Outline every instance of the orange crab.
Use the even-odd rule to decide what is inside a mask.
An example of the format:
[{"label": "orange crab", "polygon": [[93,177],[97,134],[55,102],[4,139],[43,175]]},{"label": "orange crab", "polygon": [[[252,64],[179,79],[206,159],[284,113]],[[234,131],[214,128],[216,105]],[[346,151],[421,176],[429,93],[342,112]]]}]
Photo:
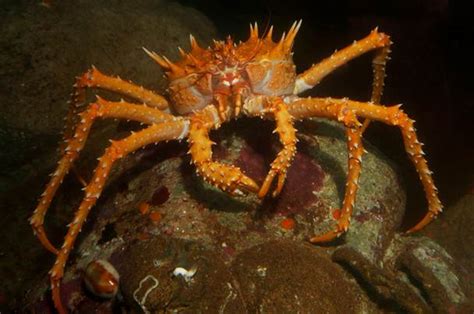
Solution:
[{"label": "orange crab", "polygon": [[[325,234],[309,239],[314,243],[330,241],[347,231],[355,200],[363,152],[362,135],[370,120],[380,121],[400,128],[406,150],[418,173],[426,194],[429,210],[422,220],[408,232],[419,230],[431,221],[443,209],[422,149],[422,145],[417,139],[412,120],[401,110],[399,105],[388,107],[379,105],[382,93],[386,62],[391,43],[389,36],[375,29],[366,37],[337,52],[300,74],[296,73],[292,57],[292,48],[295,37],[301,25],[301,21],[294,23],[288,32],[277,42],[272,41],[272,27],[260,38],[257,25],[250,26],[250,37],[246,42],[235,44],[230,36],[224,41],[214,41],[214,47],[202,49],[191,35],[191,51],[187,53],[180,49],[182,57],[178,62],[173,62],[145,49],[146,53],[164,69],[169,80],[169,92],[170,102],[160,95],[129,82],[103,74],[94,67],[78,78],[74,88],[72,108],[76,109],[85,102],[85,92],[87,88],[97,88],[115,92],[137,101],[133,103],[125,101],[113,102],[99,98],[78,114],[77,124],[72,123],[77,110],[71,110],[61,159],[46,188],[30,221],[35,233],[43,245],[58,256],[50,272],[52,292],[55,306],[60,313],[66,313],[60,298],[60,283],[69,254],[90,210],[100,195],[113,164],[122,157],[148,144],[162,141],[187,139],[192,160],[198,173],[209,183],[224,191],[234,195],[252,191],[263,199],[273,188],[272,197],[278,196],[284,185],[287,170],[295,156],[297,139],[293,120],[314,117],[323,117],[339,121],[344,124],[347,132],[347,144],[349,152],[346,191],[336,226]],[[93,123],[97,118],[117,118],[134,120],[144,123],[147,127],[121,140],[113,141],[100,158],[91,180],[85,187],[85,195],[70,225],[62,246],[59,250],[48,240],[43,227],[44,216],[59,186],[81,151]],[[244,116],[275,119],[276,129],[282,148],[275,158],[263,183],[259,185],[237,167],[213,161],[209,133],[228,121]],[[363,102],[346,99],[299,97],[301,93],[317,85],[326,75],[355,58],[372,50],[376,52],[373,62],[374,76],[372,97],[370,102]],[[365,119],[362,124],[358,118]]]}]

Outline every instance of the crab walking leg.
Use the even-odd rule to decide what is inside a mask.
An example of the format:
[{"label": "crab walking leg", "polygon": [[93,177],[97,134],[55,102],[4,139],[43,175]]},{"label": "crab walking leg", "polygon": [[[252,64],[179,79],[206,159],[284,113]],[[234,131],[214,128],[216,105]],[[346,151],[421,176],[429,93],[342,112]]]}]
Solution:
[{"label": "crab walking leg", "polygon": [[231,165],[227,165],[212,161],[212,142],[209,137],[209,133],[211,129],[220,127],[219,111],[213,106],[209,106],[190,118],[190,128],[188,137],[188,141],[190,146],[189,152],[196,167],[196,171],[200,175],[209,183],[224,191],[234,194],[242,194],[242,189],[253,192],[257,192],[259,188],[257,184],[250,178],[244,175],[239,168]]},{"label": "crab walking leg", "polygon": [[112,141],[110,146],[106,150],[103,156],[99,159],[99,163],[90,182],[85,189],[85,196],[78,209],[66,235],[64,243],[51,270],[50,275],[54,304],[60,313],[65,313],[60,296],[59,283],[63,275],[64,269],[68,256],[92,206],[93,206],[100,195],[107,177],[115,161],[136,150],[148,144],[168,140],[176,139],[180,140],[187,136],[189,128],[189,121],[182,119],[177,119],[174,121],[170,121],[154,124],[145,129],[138,132],[134,133],[126,138],[118,141]]},{"label": "crab walking leg", "polygon": [[290,166],[296,153],[296,144],[297,140],[296,135],[296,131],[293,125],[293,118],[289,113],[284,102],[280,98],[276,98],[271,100],[264,110],[265,113],[269,113],[273,115],[277,125],[274,131],[278,133],[280,141],[283,146],[283,148],[278,154],[274,161],[272,162],[270,170],[263,183],[258,194],[258,197],[263,198],[267,194],[276,175],[278,175],[277,186],[271,196],[276,197],[282,190],[286,177],[288,167]]},{"label": "crab walking leg", "polygon": [[[361,163],[363,152],[363,148],[361,138],[362,133],[361,130],[360,125],[353,127],[346,127],[347,139],[347,145],[349,153],[348,160],[348,173],[345,194],[341,210],[341,214],[338,220],[336,228],[322,235],[310,238],[310,242],[315,243],[327,242],[332,240],[348,230],[352,213],[356,199],[358,184],[361,168]],[[355,125],[359,123],[355,115],[352,113],[353,117],[350,122],[351,124]]]},{"label": "crab walking leg", "polygon": [[52,174],[49,182],[39,201],[39,203],[32,216],[30,222],[36,235],[45,248],[53,253],[57,254],[58,252],[48,239],[45,233],[43,225],[44,217],[49,206],[56,192],[64,177],[69,171],[74,161],[78,156],[84,145],[91,127],[96,118],[118,118],[131,119],[149,124],[158,123],[165,121],[171,121],[176,118],[157,109],[148,107],[144,105],[138,105],[125,102],[111,102],[98,98],[96,102],[91,104],[86,110],[79,114],[80,121],[77,125],[74,135],[65,143],[64,153],[58,164],[56,171]]},{"label": "crab walking leg", "polygon": [[369,103],[353,101],[346,99],[318,98],[301,98],[288,105],[289,112],[296,118],[301,118],[315,116],[335,119],[339,112],[348,111],[353,111],[357,117],[361,117],[383,122],[387,124],[399,127],[402,134],[405,148],[408,155],[415,167],[424,189],[428,204],[428,211],[422,220],[407,232],[413,232],[422,228],[437,216],[442,210],[442,205],[438,197],[437,191],[432,178],[432,173],[429,169],[422,150],[422,144],[418,141],[414,125],[414,120],[410,119],[400,108],[401,105],[386,107]]},{"label": "crab walking leg", "polygon": [[81,110],[85,103],[86,94],[85,93],[86,88],[99,88],[104,90],[116,92],[121,95],[130,97],[157,109],[164,110],[168,108],[168,103],[165,98],[141,86],[139,86],[116,77],[105,75],[93,66],[92,68],[77,78],[75,83],[71,101],[69,103],[69,110],[66,119],[66,124],[64,132],[64,139],[67,140],[73,135],[74,119]]},{"label": "crab walking leg", "polygon": [[[326,114],[326,117],[342,122],[346,128],[348,153],[348,173],[345,194],[341,210],[341,214],[337,223],[336,228],[320,236],[315,236],[309,240],[313,243],[327,242],[332,240],[348,230],[352,213],[356,199],[358,184],[361,168],[361,163],[363,152],[363,145],[361,139],[362,134],[361,129],[362,124],[358,120],[354,110],[350,110],[343,106],[335,106],[330,113]],[[324,114],[314,109],[315,117]]]},{"label": "crab walking leg", "polygon": [[[388,45],[378,50],[372,62],[373,74],[372,91],[371,98],[371,102],[376,104],[380,104],[384,86],[386,64],[389,59],[391,41]],[[362,129],[362,133],[364,132],[370,123],[370,119],[365,119],[363,123]]]},{"label": "crab walking leg", "polygon": [[372,50],[386,47],[390,45],[391,43],[389,36],[383,33],[379,33],[377,29],[374,29],[368,36],[359,41],[355,41],[352,45],[334,53],[330,57],[325,59],[319,63],[314,65],[304,72],[298,75],[295,86],[294,93],[296,95],[315,86],[325,77],[339,67],[345,64],[349,61],[359,56]]},{"label": "crab walking leg", "polygon": [[122,78],[109,76],[101,73],[97,68],[93,67],[88,71],[86,72],[78,78],[75,86],[78,92],[82,92],[83,89],[88,88],[98,88],[115,92],[122,95],[127,96],[142,102],[150,106],[163,110],[168,108],[168,102],[164,97],[133,83],[120,79]]}]

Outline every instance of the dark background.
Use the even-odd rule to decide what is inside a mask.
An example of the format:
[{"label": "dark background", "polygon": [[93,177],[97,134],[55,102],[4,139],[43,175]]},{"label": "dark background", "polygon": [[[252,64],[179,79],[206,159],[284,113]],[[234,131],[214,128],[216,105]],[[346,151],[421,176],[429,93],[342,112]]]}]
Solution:
[{"label": "dark background", "polygon": [[[472,43],[474,36],[470,5],[459,1],[437,0],[402,0],[380,1],[371,0],[301,1],[246,0],[237,2],[225,1],[180,1],[186,5],[193,6],[206,14],[216,25],[221,36],[231,35],[239,41],[248,37],[248,23],[257,21],[261,32],[273,24],[275,39],[288,29],[295,20],[304,19],[294,47],[294,60],[300,72],[339,49],[365,36],[375,27],[391,36],[393,42],[391,59],[387,67],[386,88],[381,102],[388,105],[402,103],[405,111],[415,120],[420,139],[425,145],[424,149],[436,183],[439,187],[441,200],[447,208],[466,193],[474,193],[474,147],[473,143],[474,121],[472,77]],[[426,209],[424,195],[415,171],[406,157],[399,130],[374,122],[364,136],[398,164],[408,191],[408,203],[406,225],[414,224]],[[368,100],[370,96],[371,73],[371,54],[367,54],[338,70],[323,80],[310,94],[322,96],[347,97],[357,100]]]}]

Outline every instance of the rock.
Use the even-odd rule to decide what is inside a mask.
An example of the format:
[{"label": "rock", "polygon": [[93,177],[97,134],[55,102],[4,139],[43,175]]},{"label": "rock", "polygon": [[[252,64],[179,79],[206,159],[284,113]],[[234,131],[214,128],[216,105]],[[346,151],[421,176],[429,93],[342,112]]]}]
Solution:
[{"label": "rock", "polygon": [[251,313],[289,313],[306,312],[310,310],[314,313],[360,313],[375,312],[376,308],[361,291],[357,285],[344,271],[340,266],[332,262],[324,250],[306,243],[297,243],[284,240],[275,240],[249,249],[239,255],[232,264],[232,269],[239,283],[247,307],[247,311]]},{"label": "rock", "polygon": [[[440,244],[447,251],[447,255],[452,257],[451,264],[455,264],[461,279],[458,284],[463,286],[462,290],[467,291],[465,298],[469,301],[465,309],[458,309],[460,312],[474,312],[474,288],[472,284],[474,281],[474,246],[471,244],[474,243],[474,235],[473,231],[474,219],[474,191],[471,189],[453,205],[448,208],[439,218],[422,231],[423,234]],[[447,304],[453,304],[452,308],[456,309],[455,299],[456,294],[451,293],[446,295],[449,297],[449,302],[444,302]],[[448,276],[441,276],[441,284],[451,286],[453,282]],[[434,287],[439,287],[437,283]]]},{"label": "rock", "polygon": [[36,133],[59,134],[63,127],[63,123],[75,78],[94,65],[107,74],[118,76],[162,93],[166,87],[161,68],[142,51],[142,46],[167,56],[172,60],[178,57],[177,47],[189,48],[189,34],[193,33],[197,39],[207,45],[215,35],[215,30],[210,21],[199,12],[176,2],[141,0],[130,2],[116,0],[100,1],[83,0],[85,1],[56,1],[50,9],[35,4],[11,6],[2,19],[2,35],[0,39],[0,88],[1,115],[10,127],[20,128]]},{"label": "rock", "polygon": [[[78,247],[76,261],[67,271],[64,282],[76,279],[78,271],[94,259],[108,259],[121,273],[124,306],[136,308],[139,302],[148,309],[176,308],[185,303],[190,310],[209,305],[205,298],[196,298],[196,295],[213,295],[218,307],[251,308],[270,305],[271,296],[261,292],[260,302],[250,301],[238,287],[249,280],[243,276],[245,269],[251,269],[257,261],[250,262],[258,250],[270,250],[274,245],[282,249],[263,259],[266,264],[287,254],[300,256],[302,268],[294,271],[295,279],[305,275],[311,264],[318,265],[315,273],[324,276],[334,275],[334,282],[327,283],[328,294],[321,294],[325,301],[313,299],[301,301],[302,306],[324,306],[336,288],[336,283],[349,286],[348,279],[340,267],[329,263],[331,248],[313,250],[302,244],[311,236],[328,230],[334,226],[333,209],[340,205],[345,181],[346,149],[343,129],[334,123],[310,121],[297,126],[300,136],[299,151],[289,171],[286,184],[279,198],[260,201],[254,194],[239,198],[229,196],[206,184],[195,172],[194,166],[190,165],[186,144],[169,143],[147,148],[122,160],[117,166],[101,199],[96,206],[91,217],[90,230]],[[404,194],[390,165],[385,162],[367,145],[370,152],[364,156],[365,163],[352,226],[348,234],[338,241],[356,249],[371,260],[384,255],[385,248],[393,238],[403,214]],[[238,165],[260,183],[278,148],[277,139],[270,134],[274,123],[257,119],[242,119],[225,125],[211,136],[218,143],[214,150],[215,158],[221,161]],[[173,269],[180,267],[190,270],[194,265],[198,265],[194,286],[187,286],[185,282],[172,276]],[[281,290],[287,278],[276,276],[272,279],[279,299],[287,292],[294,298],[294,290]],[[365,292],[360,289],[347,292],[350,299],[365,300]],[[315,280],[307,290],[323,292],[325,285]],[[277,308],[285,309],[292,305],[290,301],[279,301]],[[370,309],[375,308],[371,301],[363,301],[361,306]],[[138,210],[144,202],[150,205],[147,212]],[[143,302],[144,292],[157,285]],[[208,256],[202,266],[196,256]],[[334,309],[345,308],[348,304],[334,304]],[[237,267],[236,260],[247,262]],[[297,247],[293,253],[288,242]],[[217,273],[208,273],[213,268]]]},{"label": "rock", "polygon": [[[223,262],[222,257],[194,242],[171,238],[163,238],[158,236],[148,240],[138,241],[112,257],[122,275],[123,284],[122,289],[125,300],[129,305],[141,308],[144,312],[175,311],[182,313],[195,313],[201,311],[216,313],[243,313],[245,309],[238,287],[233,279],[232,274]],[[189,272],[189,277],[177,275],[180,271]]]}]

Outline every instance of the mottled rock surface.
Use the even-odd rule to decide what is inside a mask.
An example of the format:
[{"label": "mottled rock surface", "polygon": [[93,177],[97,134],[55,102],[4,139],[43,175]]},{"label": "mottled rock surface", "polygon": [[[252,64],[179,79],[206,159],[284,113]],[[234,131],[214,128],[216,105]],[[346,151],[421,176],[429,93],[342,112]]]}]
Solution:
[{"label": "mottled rock surface", "polygon": [[[279,312],[326,308],[333,312],[374,312],[385,310],[429,311],[436,307],[417,292],[423,285],[415,285],[398,265],[402,262],[410,270],[420,269],[424,274],[433,274],[432,261],[422,258],[421,265],[411,267],[418,246],[397,235],[405,199],[396,175],[391,166],[368,143],[353,222],[348,233],[331,246],[317,247],[305,242],[310,236],[326,231],[334,225],[333,211],[341,202],[345,180],[346,149],[343,128],[321,120],[298,123],[299,135],[298,154],[289,170],[288,179],[280,198],[261,201],[254,196],[231,197],[204,183],[190,163],[185,143],[169,143],[149,147],[119,162],[103,196],[94,210],[84,237],[76,249],[78,255],[66,272],[63,296],[71,308],[78,309],[90,303],[90,297],[79,286],[68,283],[77,281],[83,268],[93,259],[108,259],[122,275],[121,298],[112,301],[115,306],[138,311],[178,310],[191,313],[197,309],[229,312],[242,311],[267,311]],[[236,164],[259,182],[263,180],[266,169],[278,149],[277,139],[271,133],[274,123],[257,119],[244,119],[227,124],[211,136],[218,143],[214,148],[215,158],[223,162]],[[452,290],[462,297],[449,302],[465,302],[463,290],[455,283],[428,290],[431,295]],[[178,268],[196,272],[189,280],[172,274]],[[457,278],[455,269],[447,264],[444,256],[442,273]],[[437,259],[446,255],[440,247],[432,256]],[[147,212],[138,210],[145,204],[150,205]],[[421,246],[429,247],[431,242],[427,239]],[[82,295],[73,299],[69,295]]]}]

